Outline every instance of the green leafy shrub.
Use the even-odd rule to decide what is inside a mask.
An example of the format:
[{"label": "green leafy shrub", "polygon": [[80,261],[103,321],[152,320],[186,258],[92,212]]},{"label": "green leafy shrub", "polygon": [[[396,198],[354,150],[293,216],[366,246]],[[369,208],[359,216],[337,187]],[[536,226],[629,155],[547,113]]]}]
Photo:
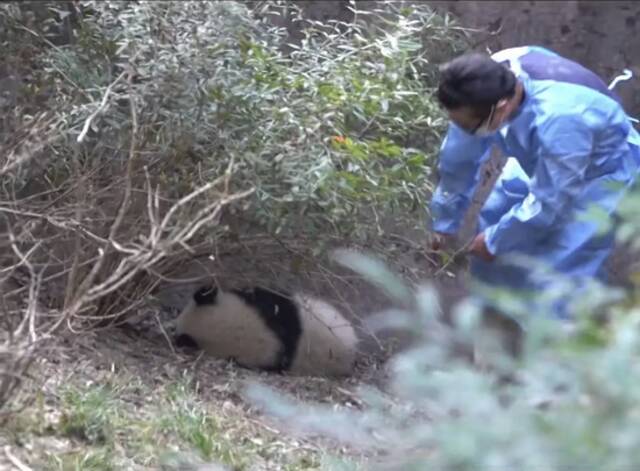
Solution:
[{"label": "green leafy shrub", "polygon": [[[242,2],[82,2],[92,13],[84,18],[74,46],[50,51],[47,72],[59,76],[56,105],[65,115],[69,136],[76,138],[85,119],[96,107],[103,90],[125,66],[134,68],[136,76],[133,92],[140,107],[140,127],[145,130],[145,151],[158,160],[149,162],[162,168],[158,177],[170,194],[178,195],[220,175],[233,159],[236,183],[257,187],[250,214],[272,231],[289,229],[314,231],[321,227],[335,228],[343,234],[368,231],[370,210],[405,211],[407,220],[411,211],[423,212],[433,154],[445,122],[428,88],[436,65],[430,59],[453,53],[465,45],[463,33],[422,4],[409,8],[389,3],[381,11],[359,12],[353,24],[308,25],[303,40],[288,53],[281,51],[286,32],[256,17]],[[130,120],[128,107],[111,106],[96,122],[100,146],[125,141]],[[283,8],[298,11],[294,1],[270,4],[269,14],[280,14]],[[115,96],[128,94],[124,83],[114,88]],[[304,228],[298,222],[304,213]]]},{"label": "green leafy shrub", "polygon": [[[209,254],[214,243],[234,244],[238,219],[256,235],[286,234],[319,250],[336,238],[363,244],[380,235],[386,218],[396,219],[392,227],[421,226],[433,157],[445,120],[431,95],[430,83],[437,63],[465,45],[465,33],[423,5],[382,4],[383,9],[357,12],[353,23],[309,24],[300,43],[285,53],[286,31],[267,20],[286,9],[298,12],[295,2],[268,3],[266,11],[255,12],[241,2],[137,2],[83,1],[61,7],[55,2],[39,3],[53,29],[64,23],[70,42],[53,44],[45,31],[22,27],[25,13],[20,6],[0,9],[0,20],[11,28],[11,38],[39,46],[30,74],[48,119],[30,133],[42,140],[11,173],[11,185],[3,188],[5,201],[17,200],[15,209],[1,211],[11,227],[30,227],[25,221],[38,222],[18,239],[22,249],[38,267],[46,267],[53,308],[97,313],[101,317],[129,312],[158,283],[158,274],[166,276],[199,251]],[[75,21],[66,24],[71,10]]]}]

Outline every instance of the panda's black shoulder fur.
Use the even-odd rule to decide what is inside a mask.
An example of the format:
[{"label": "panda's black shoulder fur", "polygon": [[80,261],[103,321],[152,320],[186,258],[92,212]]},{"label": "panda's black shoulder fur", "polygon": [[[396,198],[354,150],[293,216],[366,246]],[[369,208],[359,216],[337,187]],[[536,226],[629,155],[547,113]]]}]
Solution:
[{"label": "panda's black shoulder fur", "polygon": [[[294,361],[299,341],[303,333],[302,323],[300,310],[289,293],[280,293],[261,287],[255,287],[244,289],[234,289],[230,292],[236,295],[255,310],[265,324],[278,338],[282,344],[282,348],[278,364],[272,369],[278,371],[289,369]],[[198,306],[216,305],[218,290],[213,286],[203,286],[194,293],[194,301]]]}]

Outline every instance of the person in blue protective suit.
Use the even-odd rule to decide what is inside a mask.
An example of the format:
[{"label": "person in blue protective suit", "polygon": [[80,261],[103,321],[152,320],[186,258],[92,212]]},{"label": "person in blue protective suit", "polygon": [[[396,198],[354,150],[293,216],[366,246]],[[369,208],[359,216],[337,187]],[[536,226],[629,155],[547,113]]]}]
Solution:
[{"label": "person in blue protective suit", "polygon": [[[432,229],[439,235],[436,247],[457,232],[479,181],[481,165],[489,158],[492,146],[497,145],[509,158],[480,213],[477,235],[470,245],[472,278],[488,286],[533,293],[532,300],[547,289],[546,282],[535,276],[528,265],[516,262],[520,256],[540,264],[565,277],[577,286],[594,279],[606,282],[605,262],[613,247],[614,237],[612,230],[601,233],[599,224],[589,216],[595,207],[599,214],[613,215],[620,200],[636,178],[640,162],[640,137],[633,127],[618,98],[597,75],[579,64],[541,47],[526,46],[500,51],[492,56],[473,53],[456,58],[442,67],[437,96],[450,118],[449,128],[441,148],[438,167],[439,181],[431,202]],[[551,314],[561,318],[570,317],[568,297],[554,304]]]}]

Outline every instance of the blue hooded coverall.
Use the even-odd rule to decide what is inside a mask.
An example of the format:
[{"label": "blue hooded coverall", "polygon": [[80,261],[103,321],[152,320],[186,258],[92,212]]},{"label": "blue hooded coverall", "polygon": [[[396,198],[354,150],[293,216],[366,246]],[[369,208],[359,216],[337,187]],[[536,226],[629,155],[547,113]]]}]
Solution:
[{"label": "blue hooded coverall", "polygon": [[[598,233],[598,223],[583,218],[593,205],[610,216],[636,177],[640,163],[640,136],[631,124],[617,97],[598,76],[580,65],[542,47],[527,46],[498,51],[491,58],[508,66],[524,85],[525,98],[513,118],[489,137],[475,137],[451,122],[440,151],[439,168],[440,180],[431,202],[432,228],[441,233],[456,233],[478,183],[480,165],[489,158],[492,145],[497,144],[509,159],[480,213],[478,231],[484,232],[487,248],[497,258],[489,263],[472,256],[471,277],[487,286],[541,293],[547,284],[534,276],[525,264],[509,261],[515,255],[528,257],[569,278],[580,286],[581,280],[594,279],[606,281],[604,264],[613,247],[614,235],[612,229],[603,235]],[[568,297],[553,307],[552,316],[564,318],[568,316]]]}]

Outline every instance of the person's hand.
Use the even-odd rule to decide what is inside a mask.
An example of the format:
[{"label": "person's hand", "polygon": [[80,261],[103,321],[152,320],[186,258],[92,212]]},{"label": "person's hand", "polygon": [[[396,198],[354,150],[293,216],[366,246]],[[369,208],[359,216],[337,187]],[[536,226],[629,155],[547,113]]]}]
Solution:
[{"label": "person's hand", "polygon": [[431,242],[431,249],[435,251],[443,250],[453,245],[455,238],[454,234],[450,234],[435,232],[433,235]]},{"label": "person's hand", "polygon": [[488,249],[486,245],[484,233],[479,233],[472,242],[468,250],[468,252],[488,262],[494,261],[495,257]]}]

